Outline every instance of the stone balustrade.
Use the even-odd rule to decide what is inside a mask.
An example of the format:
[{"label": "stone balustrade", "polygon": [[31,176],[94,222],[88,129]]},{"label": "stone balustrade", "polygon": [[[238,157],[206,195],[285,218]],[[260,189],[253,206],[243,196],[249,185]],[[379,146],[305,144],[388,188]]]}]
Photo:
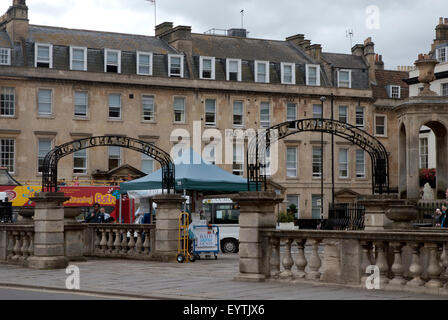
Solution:
[{"label": "stone balustrade", "polygon": [[102,257],[123,258],[147,260],[151,260],[154,252],[155,244],[155,224],[149,224],[140,225],[132,224],[87,224],[84,233],[84,255],[89,256]]},{"label": "stone balustrade", "polygon": [[308,230],[289,231],[270,229],[262,229],[260,233],[261,242],[266,246],[266,250],[262,250],[262,269],[266,281],[313,282],[335,283],[357,287],[366,288],[366,281],[375,269],[379,274],[379,289],[444,295],[448,295],[448,242],[447,233],[439,230],[411,231],[342,231]]},{"label": "stone balustrade", "polygon": [[0,261],[8,263],[17,264],[25,266],[28,266],[28,259],[34,255],[34,226],[30,225],[21,225],[5,224],[0,226]]}]

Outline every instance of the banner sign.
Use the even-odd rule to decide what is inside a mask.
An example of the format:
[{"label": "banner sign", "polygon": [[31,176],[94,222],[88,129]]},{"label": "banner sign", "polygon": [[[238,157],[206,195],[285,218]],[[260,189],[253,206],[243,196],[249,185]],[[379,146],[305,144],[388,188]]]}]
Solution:
[{"label": "banner sign", "polygon": [[[79,207],[91,207],[95,203],[99,203],[100,206],[115,206],[119,192],[119,186],[61,186],[59,191],[64,192],[65,196],[70,197],[70,199],[64,203],[64,206]],[[35,206],[34,202],[28,200],[36,195],[35,194],[41,191],[41,186],[0,186],[0,192],[6,192],[9,200],[12,202],[12,206]]]},{"label": "banner sign", "polygon": [[218,250],[218,234],[217,227],[210,228],[207,226],[194,226],[194,233],[196,238],[195,247],[195,251],[214,251]]}]

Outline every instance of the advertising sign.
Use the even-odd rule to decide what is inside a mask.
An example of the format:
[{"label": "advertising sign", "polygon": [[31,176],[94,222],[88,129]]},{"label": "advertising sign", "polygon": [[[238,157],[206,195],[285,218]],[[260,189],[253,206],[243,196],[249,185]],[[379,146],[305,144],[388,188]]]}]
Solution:
[{"label": "advertising sign", "polygon": [[218,235],[216,227],[210,228],[207,226],[194,226],[194,233],[196,237],[195,251],[214,251],[218,250]]}]

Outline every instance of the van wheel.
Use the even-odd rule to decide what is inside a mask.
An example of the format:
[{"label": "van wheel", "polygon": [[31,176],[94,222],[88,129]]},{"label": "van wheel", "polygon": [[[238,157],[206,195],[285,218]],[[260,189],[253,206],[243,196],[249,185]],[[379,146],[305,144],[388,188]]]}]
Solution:
[{"label": "van wheel", "polygon": [[238,243],[236,240],[232,239],[226,239],[222,241],[221,246],[221,251],[224,253],[237,253],[238,251]]},{"label": "van wheel", "polygon": [[185,259],[184,255],[182,254],[178,254],[177,257],[177,262],[179,263],[183,263]]}]

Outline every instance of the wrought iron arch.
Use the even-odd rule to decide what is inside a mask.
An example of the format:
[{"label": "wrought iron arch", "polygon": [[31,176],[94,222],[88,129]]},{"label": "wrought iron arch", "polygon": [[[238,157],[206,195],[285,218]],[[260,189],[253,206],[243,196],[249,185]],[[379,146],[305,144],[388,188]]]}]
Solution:
[{"label": "wrought iron arch", "polygon": [[389,193],[389,177],[388,154],[383,144],[376,138],[365,131],[354,126],[337,120],[318,118],[312,118],[310,119],[304,119],[288,121],[275,125],[256,134],[249,142],[247,150],[248,189],[251,190],[251,185],[255,185],[257,192],[262,184],[266,190],[265,154],[267,149],[271,144],[288,136],[303,132],[321,132],[335,135],[343,138],[357,145],[369,154],[372,162],[372,193]]},{"label": "wrought iron arch", "polygon": [[42,168],[42,190],[45,192],[56,192],[58,189],[57,173],[59,160],[64,157],[78,151],[89,148],[103,146],[116,146],[133,150],[140,152],[149,156],[158,162],[162,168],[162,188],[163,192],[167,191],[167,193],[174,192],[175,182],[175,166],[169,154],[161,149],[145,141],[127,137],[115,135],[109,136],[98,136],[80,139],[65,143],[52,149],[44,158]]}]

